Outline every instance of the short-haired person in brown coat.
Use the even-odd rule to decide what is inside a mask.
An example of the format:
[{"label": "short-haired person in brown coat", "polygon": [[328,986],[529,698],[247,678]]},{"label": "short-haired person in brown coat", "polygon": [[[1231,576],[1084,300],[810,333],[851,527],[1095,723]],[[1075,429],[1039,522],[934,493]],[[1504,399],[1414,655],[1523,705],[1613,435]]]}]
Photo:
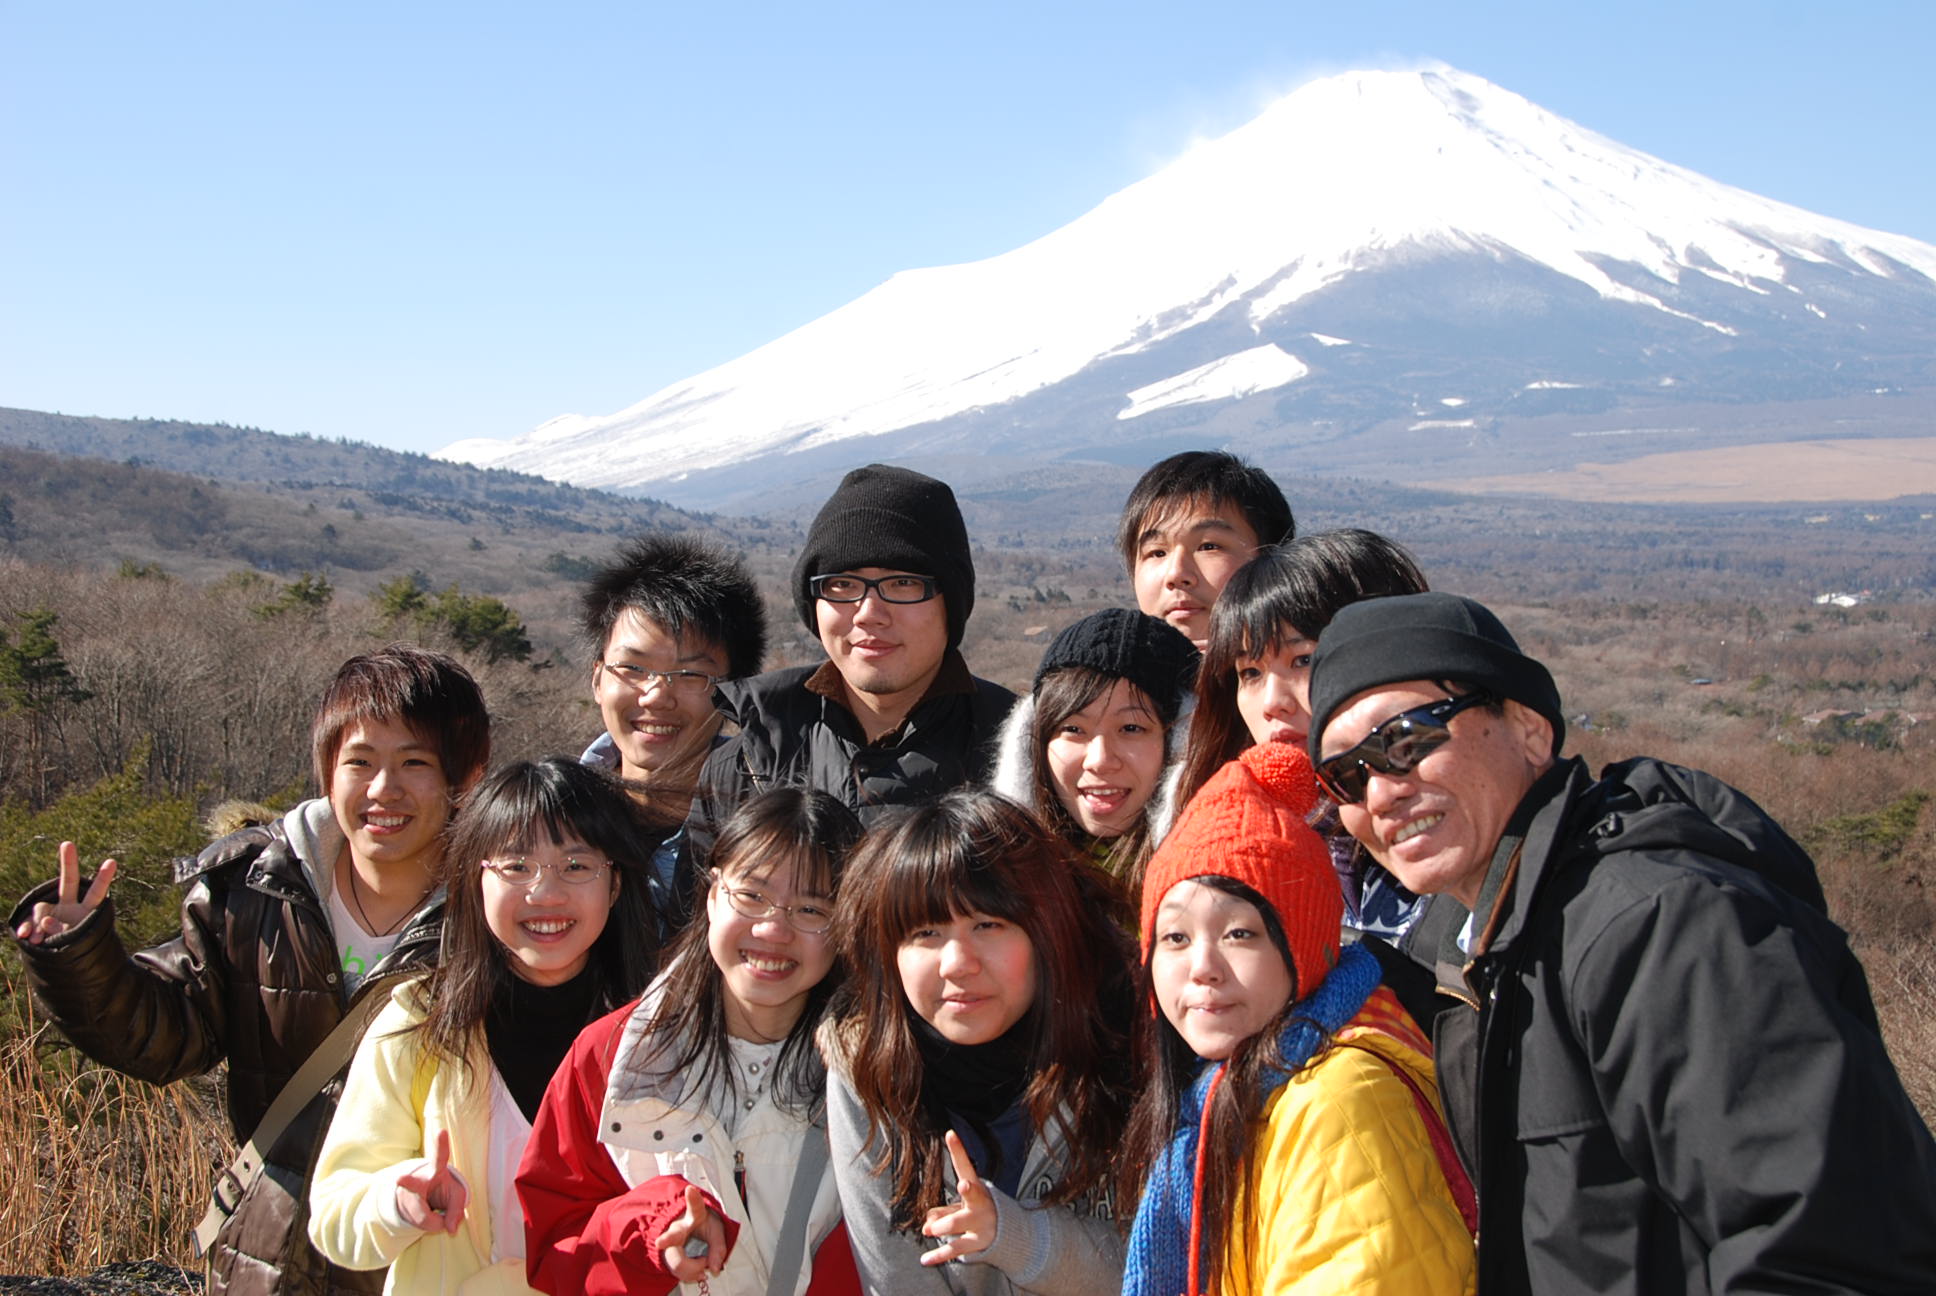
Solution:
[{"label": "short-haired person in brown coat", "polygon": [[[175,866],[185,890],[179,935],[131,956],[115,930],[111,885],[118,865],[109,859],[84,880],[75,844],[61,843],[58,877],[27,894],[10,918],[34,997],[62,1032],[90,1058],[159,1085],[227,1064],[227,1109],[236,1141],[248,1141],[283,1086],[342,1019],[357,992],[382,994],[390,972],[427,967],[436,955],[442,898],[435,886],[454,798],[480,776],[489,757],[489,721],[481,691],[462,665],[442,654],[398,644],[353,658],[339,670],[322,699],[312,728],[314,773],[322,796],[299,804],[273,823],[232,833]],[[246,1188],[210,1251],[211,1291],[248,1294],[380,1291],[384,1273],[353,1273],[332,1267],[307,1243],[305,1178],[334,1104],[326,1094],[311,1101],[265,1153],[266,1167]]]}]

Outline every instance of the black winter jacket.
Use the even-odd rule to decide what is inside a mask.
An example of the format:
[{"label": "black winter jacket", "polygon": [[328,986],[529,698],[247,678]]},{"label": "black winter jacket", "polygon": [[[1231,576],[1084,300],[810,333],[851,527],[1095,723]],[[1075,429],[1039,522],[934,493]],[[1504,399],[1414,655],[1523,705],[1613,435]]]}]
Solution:
[{"label": "black winter jacket", "polygon": [[1476,913],[1493,916],[1491,941],[1447,987],[1476,1006],[1442,1012],[1434,1035],[1447,1113],[1480,1194],[1479,1290],[1484,1294],[1801,1292],[1928,1293],[1936,1289],[1936,1145],[1905,1093],[1882,1043],[1865,977],[1841,930],[1826,917],[1808,857],[1750,800],[1710,776],[1644,759],[1610,767],[1597,784],[1578,759],[1551,769],[1523,799],[1493,859]]},{"label": "black winter jacket", "polygon": [[[279,823],[234,832],[176,864],[176,880],[185,886],[180,936],[130,956],[115,931],[112,896],[74,928],[39,945],[17,942],[34,995],[53,1022],[82,1052],[109,1067],[157,1085],[204,1072],[227,1060],[227,1112],[237,1142],[248,1139],[278,1092],[341,1019],[349,1004],[326,912]],[[210,1255],[211,1293],[290,1296],[380,1291],[385,1271],[353,1272],[330,1266],[306,1242],[306,1182],[337,1097],[334,1083],[306,1108],[265,1156],[265,1167],[219,1235]],[[393,973],[430,966],[436,957],[443,904],[439,901],[416,914],[390,955],[361,981],[357,994],[386,993]],[[28,894],[8,921],[16,928],[58,884],[49,881]]]},{"label": "black winter jacket", "polygon": [[[787,668],[719,685],[714,700],[737,732],[714,750],[704,764],[689,821],[681,893],[690,903],[692,871],[706,860],[719,827],[745,800],[772,786],[805,786],[833,793],[869,824],[889,807],[922,803],[957,787],[982,783],[993,765],[999,730],[1016,697],[1002,686],[970,676],[958,653],[951,650],[937,687],[915,705],[891,741],[869,744],[858,720],[847,707],[804,687],[818,667]],[[945,687],[950,675],[960,687]]]}]

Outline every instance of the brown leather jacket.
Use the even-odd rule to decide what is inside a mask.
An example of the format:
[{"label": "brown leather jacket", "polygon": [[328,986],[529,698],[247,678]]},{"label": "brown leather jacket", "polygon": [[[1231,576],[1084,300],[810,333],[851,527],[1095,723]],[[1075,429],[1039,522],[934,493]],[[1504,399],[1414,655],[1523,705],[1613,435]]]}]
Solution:
[{"label": "brown leather jacket", "polygon": [[[115,931],[112,898],[70,931],[35,946],[17,942],[34,996],[55,1024],[81,1051],[109,1067],[159,1085],[228,1064],[227,1109],[237,1142],[248,1138],[283,1085],[340,1020],[349,1003],[323,905],[279,823],[241,830],[176,863],[176,880],[185,886],[180,936],[130,956]],[[265,1155],[266,1169],[247,1192],[210,1251],[210,1291],[238,1296],[322,1296],[328,1292],[380,1292],[384,1272],[356,1273],[332,1267],[308,1246],[306,1188],[314,1155],[333,1111],[338,1084],[330,1085]],[[358,994],[384,993],[393,973],[427,966],[435,960],[442,909],[441,898],[414,917],[391,954],[359,984]],[[56,886],[51,880],[25,896],[8,922],[15,928]]]}]

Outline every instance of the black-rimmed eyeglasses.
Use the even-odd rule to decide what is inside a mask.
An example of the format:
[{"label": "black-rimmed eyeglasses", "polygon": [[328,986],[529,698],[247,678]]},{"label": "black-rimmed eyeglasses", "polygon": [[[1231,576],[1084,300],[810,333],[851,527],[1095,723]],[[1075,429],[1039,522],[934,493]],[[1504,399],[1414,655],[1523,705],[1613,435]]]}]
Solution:
[{"label": "black-rimmed eyeglasses", "polygon": [[845,573],[814,576],[810,578],[809,587],[815,598],[834,603],[859,603],[871,592],[883,601],[895,604],[911,604],[924,602],[934,598],[939,591],[938,583],[930,577],[898,573],[873,579]]}]

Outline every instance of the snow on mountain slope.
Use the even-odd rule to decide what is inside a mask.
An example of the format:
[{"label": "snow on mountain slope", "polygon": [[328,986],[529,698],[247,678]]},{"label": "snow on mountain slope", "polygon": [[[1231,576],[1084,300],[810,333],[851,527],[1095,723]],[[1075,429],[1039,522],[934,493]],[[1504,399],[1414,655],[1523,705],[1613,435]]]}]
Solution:
[{"label": "snow on mountain slope", "polygon": [[[1585,285],[1602,298],[1666,314],[1726,337],[1734,326],[1676,308],[1646,289],[1649,275],[1664,289],[1694,275],[1762,297],[1784,288],[1789,266],[1799,261],[1888,278],[1902,266],[1936,279],[1936,247],[1807,213],[1704,178],[1581,128],[1479,78],[1441,67],[1420,72],[1355,72],[1309,83],[1231,134],[1195,147],[1174,163],[1036,242],[983,262],[902,272],[850,304],[731,362],[667,388],[616,415],[558,417],[513,442],[458,442],[439,456],[519,469],[590,486],[635,487],[761,456],[812,449],[1016,401],[1109,359],[1136,355],[1234,308],[1256,333],[1274,314],[1357,271],[1404,259],[1459,254],[1531,262]],[[1125,394],[1119,418],[1147,411],[1152,388],[1189,388],[1215,361]],[[1645,271],[1609,276],[1609,261]]]},{"label": "snow on mountain slope", "polygon": [[1309,366],[1274,344],[1267,344],[1215,360],[1179,375],[1126,393],[1129,405],[1115,416],[1120,422],[1164,408],[1236,397],[1285,385],[1309,374]]}]

